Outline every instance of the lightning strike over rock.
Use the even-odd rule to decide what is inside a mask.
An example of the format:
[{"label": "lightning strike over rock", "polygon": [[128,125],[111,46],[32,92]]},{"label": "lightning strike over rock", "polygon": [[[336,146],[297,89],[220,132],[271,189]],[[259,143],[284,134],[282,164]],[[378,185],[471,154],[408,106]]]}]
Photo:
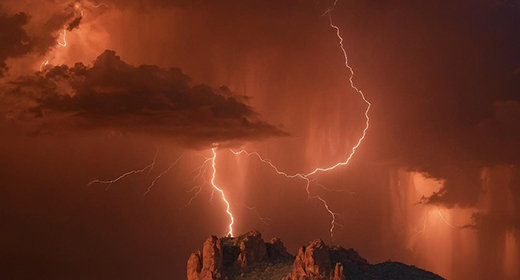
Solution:
[{"label": "lightning strike over rock", "polygon": [[287,178],[299,178],[305,180],[306,184],[305,188],[309,199],[311,198],[320,200],[324,205],[325,209],[328,211],[332,218],[330,232],[331,238],[333,238],[333,233],[335,228],[336,222],[336,216],[339,214],[332,211],[331,210],[327,203],[324,199],[317,195],[312,195],[310,189],[310,185],[311,181],[306,175],[302,174],[295,174],[291,175],[279,170],[274,164],[272,164],[271,160],[263,158],[259,153],[255,152],[250,152],[243,150],[238,151],[230,150],[233,154],[238,155],[244,154],[248,156],[255,156],[262,162],[268,165],[279,175],[283,176]]},{"label": "lightning strike over rock", "polygon": [[[310,177],[315,175],[320,172],[327,172],[341,166],[347,165],[351,160],[364,139],[370,124],[369,112],[371,107],[371,103],[366,98],[364,94],[360,89],[356,87],[353,80],[354,76],[354,70],[349,64],[346,50],[344,46],[344,40],[341,35],[339,27],[333,23],[332,13],[337,4],[338,0],[336,0],[331,7],[327,9],[323,16],[328,15],[330,27],[334,29],[337,37],[339,41],[339,45],[344,57],[344,61],[345,67],[350,71],[349,81],[350,87],[358,93],[365,104],[367,105],[365,113],[365,126],[360,137],[349,153],[345,160],[328,167],[318,167],[307,173],[303,173],[289,174],[281,170],[268,159],[263,158],[259,153],[242,150],[238,151],[230,150],[235,155],[239,155],[244,154],[250,156],[255,156],[262,162],[268,165],[279,175],[289,178],[298,178],[306,181],[305,188],[309,199],[316,199],[320,201],[326,210],[331,216],[331,225],[330,232],[331,238],[333,238],[338,214],[332,211],[326,200],[318,195],[311,193],[310,186],[311,182]],[[199,169],[198,174],[194,177],[194,181],[205,174],[206,171],[205,164],[211,161],[212,171],[211,184],[213,188],[210,202],[215,191],[219,192],[226,206],[226,212],[230,219],[229,230],[227,235],[233,236],[233,227],[235,220],[233,215],[230,210],[230,204],[226,198],[224,191],[216,185],[215,181],[217,172],[216,168],[217,148],[212,148],[213,156],[205,160]],[[149,173],[155,164],[155,157],[154,162],[142,169],[130,171],[113,180],[104,181],[96,180],[89,183],[89,185],[96,183],[108,184],[107,189],[114,183],[129,175],[143,172],[149,168]],[[193,187],[190,192],[197,190],[193,196],[185,207],[189,206],[201,191],[205,183],[204,181],[201,185]],[[167,170],[157,176],[150,185],[144,195],[150,192],[156,181],[167,172],[169,172],[176,162],[169,166]],[[67,44],[66,39],[66,28],[61,34],[62,38],[62,42],[57,43],[64,48]],[[255,211],[260,218],[262,222],[265,222],[256,211],[256,209],[245,206],[249,209]],[[319,184],[321,188],[331,191],[324,186]]]},{"label": "lightning strike over rock", "polygon": [[334,212],[329,208],[328,204],[324,199],[317,195],[316,195],[312,198],[315,198],[321,201],[323,204],[328,213],[330,214],[332,218],[331,222],[330,235],[333,240],[334,237],[334,231],[336,224],[337,224],[336,219],[339,214]]},{"label": "lightning strike over rock", "polygon": [[233,237],[233,229],[234,219],[233,215],[230,211],[230,204],[227,200],[224,191],[217,186],[215,182],[216,174],[217,170],[216,169],[216,159],[217,157],[216,148],[212,148],[213,157],[211,158],[213,171],[212,173],[211,184],[214,189],[220,193],[223,201],[225,202],[226,206],[226,212],[227,214],[230,218],[229,230],[227,234],[226,235]]}]

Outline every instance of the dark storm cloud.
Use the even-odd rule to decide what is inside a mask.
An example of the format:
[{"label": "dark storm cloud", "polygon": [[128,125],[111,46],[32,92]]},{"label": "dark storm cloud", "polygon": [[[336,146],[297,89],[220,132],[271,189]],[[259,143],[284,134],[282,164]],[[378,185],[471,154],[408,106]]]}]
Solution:
[{"label": "dark storm cloud", "polygon": [[484,190],[489,203],[489,208],[484,211],[476,211],[472,216],[472,223],[466,226],[470,228],[483,229],[501,231],[511,231],[520,229],[520,212],[518,206],[520,203],[520,169],[518,165],[504,165],[487,169],[482,176],[486,183]]},{"label": "dark storm cloud", "polygon": [[[340,1],[333,13],[335,21],[341,28],[352,63],[357,73],[356,82],[362,89],[371,88],[366,97],[375,102],[371,112],[374,120],[363,146],[372,145],[366,149],[377,151],[381,161],[394,160],[400,165],[445,181],[444,188],[429,197],[425,197],[421,202],[454,207],[471,207],[476,205],[482,192],[480,172],[483,167],[499,164],[518,164],[520,160],[519,150],[515,146],[515,115],[508,116],[509,120],[498,120],[502,108],[498,104],[518,102],[520,89],[518,70],[520,64],[518,30],[520,22],[518,1],[475,1],[465,0],[422,3],[414,1]],[[250,50],[271,48],[288,57],[302,49],[310,49],[316,45],[315,31],[327,35],[319,41],[336,39],[329,29],[326,19],[319,16],[335,1],[237,1],[233,0],[215,1],[152,1],[140,1],[139,4],[154,6],[172,5],[185,9],[195,9],[204,14],[207,22],[201,30],[189,31],[182,37],[189,41],[193,34],[198,34],[191,45],[207,47],[200,38],[209,37],[207,44],[223,44],[227,48],[218,50],[231,61],[236,56],[254,56]],[[117,6],[135,2],[115,1]],[[280,60],[284,63],[291,64],[289,60]],[[360,38],[363,44],[355,41]]]},{"label": "dark storm cloud", "polygon": [[[372,112],[376,128],[370,130],[367,140],[384,160],[394,160],[398,164],[445,181],[444,187],[436,193],[423,199],[421,203],[430,203],[453,207],[475,207],[484,191],[480,172],[484,168],[499,165],[520,165],[520,151],[518,147],[520,131],[519,124],[520,81],[517,71],[520,61],[518,30],[520,22],[518,1],[465,1],[449,4],[445,1],[416,5],[402,1],[406,4],[393,5],[388,9],[383,5],[378,5],[381,9],[375,12],[367,7],[353,7],[360,17],[364,17],[362,33],[374,36],[368,43],[381,47],[373,49],[365,42],[366,51],[347,41],[348,47],[356,54],[367,55],[353,57],[361,61],[356,71],[380,85],[383,95],[377,96],[378,92],[370,92],[369,98],[375,99]],[[342,21],[338,20],[344,29],[356,24],[355,19]],[[372,67],[379,70],[365,72],[362,67]],[[371,85],[360,84],[361,89]],[[368,66],[365,62],[377,61]]]},{"label": "dark storm cloud", "polygon": [[0,34],[0,77],[2,77],[9,68],[6,63],[6,59],[23,56],[32,51],[33,40],[22,27],[29,22],[30,17],[24,13],[18,13],[13,15],[9,15],[1,11],[0,12],[0,27],[1,25]]},{"label": "dark storm cloud", "polygon": [[[453,145],[450,149],[443,151],[439,148],[433,151],[441,151],[448,154],[433,155],[422,161],[414,158],[416,170],[425,172],[435,178],[445,180],[443,188],[429,197],[425,197],[420,201],[423,203],[442,204],[451,208],[456,206],[471,207],[475,205],[483,191],[481,173],[482,168],[500,165],[520,165],[520,151],[517,146],[520,141],[520,103],[512,100],[495,102],[491,105],[494,110],[494,115],[468,128],[460,128],[460,133],[452,133],[449,137],[457,138],[456,142],[449,143],[441,138],[433,138],[442,141],[436,144]],[[435,144],[430,143],[433,147]]]},{"label": "dark storm cloud", "polygon": [[35,28],[35,33],[29,34],[25,27],[30,23],[31,17],[28,13],[22,12],[11,14],[2,11],[0,5],[0,77],[4,76],[9,69],[6,61],[10,58],[19,58],[31,53],[42,54],[46,54],[51,48],[57,44],[60,29],[66,28],[70,31],[79,27],[80,23],[82,19],[81,15],[76,15],[77,12],[74,5],[68,5],[66,9],[52,13],[42,26]]},{"label": "dark storm cloud", "polygon": [[508,100],[506,101],[494,102],[493,106],[495,113],[493,117],[485,120],[476,126],[475,133],[475,137],[479,137],[479,139],[482,143],[483,153],[487,163],[492,164],[520,164],[520,152],[518,148],[520,141],[520,104],[518,101]]},{"label": "dark storm cloud", "polygon": [[79,16],[75,18],[69,23],[68,22],[67,30],[70,31],[75,30],[73,29],[79,28],[80,22],[81,24],[82,16]]},{"label": "dark storm cloud", "polygon": [[64,65],[53,68],[45,73],[21,78],[11,84],[10,94],[32,98],[38,104],[27,111],[34,116],[30,121],[40,121],[55,128],[69,127],[86,129],[105,128],[156,134],[172,138],[184,145],[195,148],[209,147],[214,143],[231,144],[237,142],[255,140],[273,136],[286,135],[276,128],[260,120],[258,114],[250,107],[240,101],[241,97],[234,94],[226,87],[214,88],[204,85],[189,85],[190,78],[178,68],[163,69],[156,66],[146,65],[135,67],[124,62],[112,51],[107,50],[97,58],[92,67],[88,67],[79,62],[71,68]]},{"label": "dark storm cloud", "polygon": [[[499,116],[506,109],[501,106],[518,102],[520,89],[518,28],[520,22],[518,1],[439,1],[428,3],[412,1],[340,1],[333,13],[335,21],[340,27],[356,74],[356,84],[367,91],[367,97],[375,103],[371,113],[373,124],[360,151],[364,149],[377,151],[377,161],[390,161],[445,181],[444,188],[420,202],[453,207],[474,207],[483,191],[480,173],[483,167],[504,164],[518,164],[520,160],[519,150],[515,146],[515,115]],[[280,55],[289,57],[303,49],[310,50],[320,42],[330,40],[332,48],[324,51],[330,51],[337,47],[334,35],[321,15],[334,1],[237,1],[233,0],[215,1],[152,1],[113,1],[113,6],[130,8],[134,5],[141,7],[173,6],[202,13],[206,21],[201,29],[188,29],[182,37],[192,49],[202,45],[201,53],[208,48],[206,44],[214,47],[227,46],[218,50],[224,61],[256,55],[250,50],[275,48]],[[290,58],[280,58],[280,65],[291,64]],[[317,40],[317,32],[325,34]]]},{"label": "dark storm cloud", "polygon": [[60,32],[64,29],[71,31],[80,27],[83,18],[81,10],[74,5],[75,2],[71,2],[63,9],[59,9],[55,11],[44,21],[43,25],[37,28],[37,34],[34,35],[34,51],[40,54],[44,54],[48,52],[50,48],[56,46],[57,42],[61,38]]},{"label": "dark storm cloud", "polygon": [[471,217],[472,223],[462,226],[462,228],[481,229],[507,230],[520,230],[520,215],[517,213],[512,213],[508,212],[504,213],[498,213],[474,212]]}]

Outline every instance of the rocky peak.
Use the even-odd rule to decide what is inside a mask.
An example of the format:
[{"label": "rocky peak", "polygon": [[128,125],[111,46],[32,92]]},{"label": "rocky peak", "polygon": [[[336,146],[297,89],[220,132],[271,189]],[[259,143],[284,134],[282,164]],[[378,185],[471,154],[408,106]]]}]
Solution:
[{"label": "rocky peak", "polygon": [[276,263],[279,262],[283,262],[292,259],[293,257],[292,255],[288,253],[285,247],[283,242],[278,238],[272,238],[270,242],[265,244],[266,246],[268,256],[271,261]]},{"label": "rocky peak", "polygon": [[197,253],[192,253],[188,261],[188,268],[187,272],[188,280],[208,279],[222,279],[223,260],[222,243],[222,239],[219,239],[215,236],[211,236],[204,242],[202,255],[200,251],[195,252]]},{"label": "rocky peak", "polygon": [[240,252],[236,261],[235,264],[236,267],[242,269],[247,269],[251,265],[255,263],[266,261],[268,260],[268,258],[266,246],[262,238],[260,233],[257,231],[253,231],[248,234],[242,237],[238,240]]},{"label": "rocky peak", "polygon": [[260,266],[268,266],[280,262],[292,260],[293,256],[289,254],[280,239],[274,237],[269,243],[265,243],[259,231],[252,231],[237,237],[228,237],[218,238],[214,236],[210,236],[204,244],[202,254],[200,251],[191,254],[187,264],[187,274],[188,280],[219,280],[228,279],[233,275],[249,271]]},{"label": "rocky peak", "polygon": [[187,280],[230,280],[234,279],[295,280],[364,280],[368,279],[389,280],[442,280],[443,278],[433,273],[425,271],[414,266],[410,266],[396,262],[386,262],[378,264],[371,264],[352,249],[346,249],[340,246],[328,246],[320,239],[315,240],[299,248],[296,258],[288,253],[282,241],[274,237],[270,242],[265,243],[259,231],[252,231],[237,237],[228,237],[218,238],[214,236],[209,237],[204,244],[202,252],[198,251],[190,256],[187,265]]},{"label": "rocky peak", "polygon": [[327,247],[321,239],[318,239],[313,241],[306,246],[301,246],[295,259],[293,266],[293,272],[286,279],[296,280],[329,276],[331,271],[332,265]]}]

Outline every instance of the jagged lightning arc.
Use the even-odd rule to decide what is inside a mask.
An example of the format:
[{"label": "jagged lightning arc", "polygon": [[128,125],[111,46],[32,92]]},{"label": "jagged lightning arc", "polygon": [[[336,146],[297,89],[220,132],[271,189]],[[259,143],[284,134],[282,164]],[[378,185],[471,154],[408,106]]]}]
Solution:
[{"label": "jagged lightning arc", "polygon": [[365,104],[367,105],[366,109],[364,113],[365,117],[365,126],[360,137],[357,142],[352,148],[350,153],[347,158],[343,161],[335,164],[329,167],[319,167],[308,173],[304,174],[299,174],[306,177],[311,176],[319,172],[326,172],[334,169],[340,166],[344,166],[348,164],[365,138],[370,125],[370,120],[369,113],[372,105],[366,98],[364,94],[354,83],[354,75],[355,73],[353,69],[349,64],[348,56],[344,44],[344,40],[341,34],[340,28],[334,24],[332,16],[332,12],[337,5],[338,0],[336,0],[333,4],[323,15],[328,15],[329,19],[329,24],[331,28],[335,29],[337,38],[339,39],[339,45],[344,57],[344,64],[348,69],[350,73],[349,81],[350,87],[356,91],[360,96]]},{"label": "jagged lightning arc", "polygon": [[112,184],[117,182],[126,177],[130,175],[135,174],[141,173],[147,170],[149,170],[148,175],[154,167],[155,166],[158,153],[158,151],[157,151],[153,159],[152,163],[140,169],[131,170],[125,173],[124,173],[116,178],[111,180],[100,180],[96,179],[91,181],[86,186],[90,186],[94,184],[105,184],[107,185],[106,190],[108,190]]},{"label": "jagged lightning arc", "polygon": [[257,212],[256,207],[251,207],[244,203],[243,206],[248,209],[252,211],[256,214],[260,221],[267,225],[269,225],[269,221],[272,219],[266,217],[262,217],[258,211]]},{"label": "jagged lightning arc", "polygon": [[39,70],[40,68],[40,72],[44,70],[42,69],[49,64],[49,60],[45,60],[47,61],[42,62],[42,65],[41,63]]},{"label": "jagged lightning arc", "polygon": [[[59,33],[62,38],[62,42],[58,41],[57,40],[57,45],[61,46],[62,47],[66,47],[67,45],[66,37],[66,33],[67,29],[65,28],[62,30],[64,31]],[[39,71],[42,72],[45,68],[48,64],[49,66],[49,60],[46,60],[42,62],[39,68]]]},{"label": "jagged lightning arc", "polygon": [[90,5],[95,8],[98,8],[102,6],[108,7],[108,5],[102,3],[96,4],[92,2],[89,2]]},{"label": "jagged lightning arc", "polygon": [[[159,150],[157,150],[152,162],[148,165],[140,169],[131,170],[126,172],[114,179],[110,180],[100,180],[96,179],[89,182],[86,186],[90,186],[94,184],[102,184],[107,185],[106,190],[108,190],[112,184],[116,183],[128,176],[145,172],[148,169],[147,175],[149,175],[154,168],[155,167],[158,154]],[[172,169],[174,165],[178,163],[183,156],[182,155],[169,165],[169,166],[166,170],[158,174],[151,182],[147,189],[143,194],[143,196],[147,195],[152,189],[157,181],[158,180]]]},{"label": "jagged lightning arc", "polygon": [[[65,29],[64,27],[63,32],[58,33],[62,36],[62,41],[64,42],[57,41],[57,45],[62,46],[60,47],[65,47],[67,46],[66,35],[66,27]],[[39,68],[39,71],[42,72],[45,68],[48,64],[49,66],[49,60],[46,60],[42,62]]]},{"label": "jagged lightning arc", "polygon": [[[66,40],[67,32],[67,27],[64,26],[62,31],[58,33],[61,38],[61,41],[57,39],[57,45],[61,47],[67,47],[67,38]],[[82,4],[79,1],[74,4],[75,9],[80,11],[80,16],[84,18],[84,13]],[[40,66],[39,71],[42,72],[49,63],[49,60],[45,60],[47,61],[42,62]],[[102,6],[106,6],[105,4],[101,4],[97,5],[94,4],[89,2],[92,6],[96,8]],[[68,30],[71,31],[71,29]]]},{"label": "jagged lightning arc", "polygon": [[[164,171],[162,172],[157,176],[154,179],[148,187],[146,191],[143,195],[143,196],[149,193],[154,185],[155,185],[156,181],[170,171],[175,164],[183,157],[181,155],[177,160],[170,164],[168,168]],[[151,168],[148,173],[148,175],[151,171]]]},{"label": "jagged lightning arc", "polygon": [[[328,14],[329,18],[329,22],[330,26],[336,30],[336,35],[339,40],[339,44],[344,56],[345,66],[349,69],[350,73],[349,81],[351,88],[355,90],[361,97],[363,101],[367,106],[364,114],[365,116],[365,126],[361,136],[358,140],[356,144],[352,149],[351,152],[345,161],[336,163],[335,165],[326,168],[320,167],[317,168],[311,172],[304,175],[309,176],[316,174],[318,172],[324,172],[329,171],[336,168],[340,166],[348,165],[350,161],[366,136],[366,132],[368,131],[370,124],[370,119],[369,115],[370,109],[372,105],[366,98],[364,94],[360,89],[356,87],[353,80],[355,72],[348,62],[348,56],[345,48],[343,44],[344,40],[341,35],[340,28],[334,24],[331,13],[334,8],[327,10],[326,14]],[[336,6],[338,1],[336,0],[334,3],[334,7]]]},{"label": "jagged lightning arc", "polygon": [[59,34],[63,37],[62,38],[63,42],[59,42],[58,40],[58,45],[64,47],[68,46],[67,45],[66,37],[66,33],[67,29],[64,28],[62,33]]},{"label": "jagged lightning arc", "polygon": [[217,173],[216,166],[216,157],[217,159],[216,147],[212,148],[213,157],[211,159],[213,172],[212,173],[211,184],[214,189],[220,193],[223,201],[225,202],[226,206],[226,212],[227,214],[230,218],[229,230],[227,234],[228,236],[233,237],[233,229],[234,219],[233,215],[230,211],[230,204],[226,198],[224,191],[217,186],[215,182],[216,174]]},{"label": "jagged lightning arc", "polygon": [[455,226],[449,222],[449,221],[445,219],[440,210],[439,208],[437,211],[437,212],[440,217],[444,222],[445,223],[452,228],[456,229],[460,229],[460,227],[456,226]]},{"label": "jagged lightning arc", "polygon": [[327,9],[323,16],[328,15],[330,27],[336,31],[336,35],[339,40],[339,45],[344,57],[344,63],[350,74],[349,79],[350,87],[356,91],[359,94],[363,101],[367,106],[364,114],[365,116],[365,126],[360,137],[357,142],[352,148],[350,153],[345,160],[328,167],[318,167],[307,173],[303,173],[289,174],[281,170],[272,163],[269,159],[264,159],[258,152],[249,152],[244,150],[236,151],[231,150],[232,153],[236,155],[245,154],[249,156],[254,155],[262,162],[268,165],[279,175],[289,178],[300,178],[306,180],[306,190],[309,198],[314,198],[320,200],[324,205],[326,209],[332,217],[330,232],[332,238],[336,222],[336,218],[338,214],[333,212],[326,201],[318,195],[311,195],[309,188],[310,182],[309,177],[315,175],[320,172],[326,172],[334,169],[338,167],[347,165],[351,160],[365,138],[370,125],[370,120],[369,113],[372,105],[366,98],[364,94],[354,83],[354,70],[349,64],[348,56],[344,44],[344,40],[341,35],[340,28],[333,23],[332,12],[337,4],[338,0],[336,0],[331,7]]},{"label": "jagged lightning arc", "polygon": [[[235,219],[230,209],[231,207],[229,202],[226,197],[224,192],[221,188],[217,186],[215,182],[217,170],[216,167],[217,152],[217,148],[215,147],[211,149],[213,157],[206,158],[198,169],[198,173],[193,179],[194,183],[198,178],[202,178],[203,182],[200,184],[195,186],[187,192],[193,192],[197,190],[186,205],[182,208],[187,208],[200,193],[202,189],[206,182],[206,180],[204,176],[206,172],[206,164],[211,161],[212,174],[210,182],[212,187],[212,191],[210,199],[210,203],[212,201],[215,190],[220,193],[222,199],[226,206],[226,212],[230,219],[230,223],[228,226],[228,231],[225,235],[233,237],[233,227]],[[263,222],[265,221],[261,219]]]},{"label": "jagged lightning arc", "polygon": [[[193,178],[193,182],[195,182],[198,178],[202,178],[203,182],[200,184],[195,186],[187,192],[191,193],[194,192],[193,196],[191,197],[189,201],[183,208],[185,208],[189,206],[193,201],[201,192],[203,188],[206,183],[206,179],[203,175],[205,174],[207,169],[206,167],[206,163],[212,160],[210,159],[212,158],[205,158],[205,160],[202,164],[198,170],[198,174]],[[195,192],[193,191],[198,190]]]},{"label": "jagged lightning arc", "polygon": [[[365,126],[360,137],[345,160],[328,167],[318,167],[307,173],[303,173],[289,174],[281,170],[272,163],[269,159],[264,159],[258,152],[249,152],[244,150],[238,151],[230,150],[233,154],[238,155],[245,154],[249,156],[256,156],[262,162],[268,165],[279,175],[289,178],[298,178],[306,181],[305,188],[309,198],[318,199],[323,205],[332,218],[330,231],[331,237],[333,237],[335,226],[340,224],[336,223],[336,219],[339,214],[332,211],[328,204],[323,198],[318,195],[312,195],[309,188],[311,182],[310,177],[320,172],[326,172],[334,169],[338,167],[347,165],[351,160],[364,139],[369,128],[370,122],[369,115],[371,104],[366,98],[363,92],[355,86],[353,79],[354,77],[354,69],[349,65],[347,53],[343,44],[344,40],[341,35],[340,28],[334,24],[331,13],[337,5],[338,0],[336,0],[333,5],[322,16],[328,15],[330,27],[335,29],[337,38],[344,57],[344,63],[346,67],[350,72],[349,82],[351,88],[355,90],[361,97],[367,106],[365,113]],[[227,236],[233,236],[233,227],[235,220],[233,215],[230,210],[231,206],[223,190],[215,183],[217,171],[216,165],[217,153],[217,147],[211,149],[213,156],[206,159],[199,170],[199,174],[194,179],[194,180],[205,173],[204,167],[207,162],[211,162],[212,174],[210,182],[213,189],[212,194],[216,191],[220,193],[222,199],[226,206],[226,212],[230,219]],[[131,174],[139,173],[143,172],[149,168],[153,168],[153,164],[139,170],[134,170],[124,174],[114,180],[106,181],[95,180],[90,183],[101,183],[110,185]],[[190,200],[187,206],[191,203],[196,196],[200,193],[203,184],[195,187],[190,191],[198,190]],[[61,46],[66,46],[66,29],[63,33],[63,43],[57,42]],[[158,178],[171,169],[172,164],[166,172],[160,174]],[[151,185],[153,186],[155,179]]]},{"label": "jagged lightning arc", "polygon": [[283,176],[287,178],[299,178],[305,180],[306,184],[305,189],[307,193],[309,199],[316,199],[320,201],[324,206],[327,211],[332,217],[331,224],[330,233],[332,239],[334,235],[334,230],[337,223],[336,219],[339,214],[332,211],[329,206],[326,200],[318,195],[312,195],[310,190],[310,186],[311,180],[304,174],[299,173],[290,175],[285,172],[281,171],[268,159],[263,158],[258,152],[249,152],[244,150],[238,151],[230,150],[233,154],[238,155],[245,154],[249,156],[255,156],[262,162],[268,165],[279,175]]}]

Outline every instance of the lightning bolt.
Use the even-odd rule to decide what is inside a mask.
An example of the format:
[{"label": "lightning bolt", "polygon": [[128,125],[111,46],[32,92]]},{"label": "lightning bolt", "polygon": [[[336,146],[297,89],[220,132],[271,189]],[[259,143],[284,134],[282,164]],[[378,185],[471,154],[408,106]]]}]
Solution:
[{"label": "lightning bolt", "polygon": [[[66,30],[64,27],[63,32],[64,33],[60,32],[60,34],[62,37],[63,42],[59,42],[58,40],[57,44],[62,47],[66,47],[67,46],[66,37]],[[42,62],[39,68],[39,71],[42,72],[49,63],[49,60],[44,60],[46,61]]]},{"label": "lightning bolt", "polygon": [[455,229],[459,229],[461,228],[453,225],[444,218],[440,210],[438,208],[437,212],[441,219],[449,226]]},{"label": "lightning bolt", "polygon": [[196,190],[197,190],[186,205],[181,209],[183,209],[189,206],[193,201],[200,193],[202,189],[206,183],[206,177],[205,179],[204,175],[206,172],[207,168],[206,163],[207,163],[213,159],[211,158],[205,158],[204,156],[205,159],[201,166],[198,168],[198,172],[196,176],[192,179],[194,183],[198,178],[202,178],[203,182],[199,185],[195,185],[193,188],[188,191],[190,193]]},{"label": "lightning bolt", "polygon": [[[340,28],[333,23],[332,12],[336,7],[338,0],[335,0],[334,4],[326,10],[323,16],[328,15],[330,27],[334,29],[337,37],[339,41],[339,45],[344,57],[344,61],[345,67],[350,71],[349,82],[351,88],[356,91],[367,106],[364,114],[365,118],[365,125],[360,137],[349,153],[345,160],[328,167],[318,167],[307,173],[302,173],[290,174],[281,170],[268,159],[263,158],[258,152],[249,152],[244,150],[238,151],[230,151],[235,155],[239,155],[244,154],[248,156],[255,156],[262,162],[269,166],[279,175],[289,178],[299,178],[306,182],[305,188],[309,198],[320,200],[326,210],[331,216],[331,223],[330,234],[333,239],[336,224],[342,226],[335,221],[339,214],[332,211],[325,199],[317,195],[313,195],[310,190],[311,181],[309,177],[322,173],[327,172],[342,166],[348,165],[365,138],[370,125],[370,120],[369,113],[372,105],[366,98],[363,92],[354,85],[354,70],[349,64],[348,56],[344,44],[344,40],[341,35]],[[230,204],[225,195],[224,191],[215,183],[217,171],[216,165],[217,155],[216,147],[211,149],[213,156],[205,160],[199,170],[199,173],[195,176],[194,181],[199,177],[203,177],[204,181],[200,186],[196,186],[189,191],[192,192],[197,189],[197,191],[186,206],[190,205],[193,200],[201,191],[205,183],[204,175],[206,171],[205,164],[211,162],[212,173],[211,182],[212,189],[211,200],[216,190],[220,195],[226,207],[226,212],[230,219],[227,236],[233,236],[233,227],[235,220],[230,208]],[[106,181],[94,180],[87,185],[97,183],[108,184],[107,189],[112,184],[120,180],[129,175],[143,172],[148,169],[152,169],[155,163],[155,157],[154,162],[142,169],[133,170],[123,174],[115,179]],[[176,162],[170,165],[168,169],[157,176],[150,185],[144,195],[148,193],[154,185],[157,180],[166,173],[169,172]],[[67,46],[66,37],[66,29],[64,29],[62,35],[62,41],[57,44],[63,47]],[[261,217],[254,207],[245,206],[256,213],[263,223],[266,219]],[[325,186],[318,184],[326,190]]]},{"label": "lightning bolt", "polygon": [[178,159],[171,164],[169,166],[166,170],[161,173],[156,177],[154,179],[151,183],[147,189],[147,191],[142,195],[144,196],[150,192],[152,188],[155,184],[157,180],[170,171],[175,164],[183,157],[181,155]]},{"label": "lightning bolt", "polygon": [[[64,28],[62,33],[61,31],[60,34],[62,37],[63,42],[59,42],[58,40],[57,44],[62,47],[66,47],[67,46],[66,37],[66,28]],[[46,61],[42,62],[39,68],[39,71],[42,72],[49,63],[49,60],[44,60]]]},{"label": "lightning bolt", "polygon": [[339,0],[336,0],[331,8],[328,9],[323,15],[327,14],[329,18],[329,24],[331,28],[335,29],[337,38],[339,39],[339,45],[343,54],[344,58],[344,63],[345,67],[349,69],[350,75],[349,79],[350,87],[353,89],[359,94],[363,101],[367,106],[364,114],[365,116],[365,126],[360,137],[355,145],[352,147],[351,152],[345,160],[329,167],[319,167],[308,173],[304,176],[311,176],[319,172],[326,172],[334,169],[338,167],[347,165],[353,157],[356,151],[360,146],[362,142],[365,138],[370,125],[370,120],[369,113],[372,105],[366,98],[364,94],[360,89],[355,86],[354,81],[354,75],[355,73],[353,69],[349,64],[348,56],[344,44],[344,39],[342,38],[340,28],[334,24],[332,16],[332,12],[336,6]]},{"label": "lightning bolt", "polygon": [[344,192],[346,191],[349,195],[354,196],[355,194],[355,192],[344,190],[346,189],[333,189],[329,188],[324,185],[319,183],[316,183],[314,184],[320,187],[329,192]]},{"label": "lightning bolt", "polygon": [[106,4],[101,3],[97,4],[96,4],[92,2],[88,2],[92,7],[97,8],[98,8],[102,6],[108,7],[108,5]]},{"label": "lightning bolt", "polygon": [[131,170],[125,173],[114,179],[110,180],[99,180],[97,179],[93,180],[86,185],[90,186],[97,183],[101,184],[105,184],[107,185],[106,190],[108,190],[112,184],[117,182],[130,175],[135,174],[141,173],[149,169],[153,169],[155,165],[158,152],[156,152],[156,153],[151,164],[148,165],[141,169]]},{"label": "lightning bolt", "polygon": [[281,170],[273,164],[271,160],[264,158],[257,152],[249,152],[244,150],[236,151],[229,149],[235,155],[239,155],[244,154],[248,156],[256,156],[261,162],[266,164],[274,170],[276,174],[283,176],[287,178],[297,178],[305,180],[306,183],[305,188],[309,199],[317,199],[322,202],[325,208],[332,218],[330,232],[331,238],[333,238],[334,231],[336,223],[336,218],[339,214],[332,211],[325,200],[318,195],[312,195],[310,189],[310,185],[311,181],[306,174],[296,173],[298,174],[289,174]]},{"label": "lightning bolt", "polygon": [[333,23],[332,12],[337,4],[338,0],[336,0],[331,7],[326,10],[323,16],[328,15],[330,27],[336,31],[336,35],[339,41],[339,45],[344,57],[344,61],[345,67],[350,71],[349,81],[350,87],[356,91],[367,106],[364,114],[365,116],[365,125],[361,135],[356,144],[352,147],[351,151],[345,160],[328,167],[316,167],[313,171],[306,173],[289,174],[281,170],[273,164],[271,160],[263,158],[258,152],[249,152],[244,150],[236,151],[230,150],[233,154],[238,155],[245,154],[249,156],[255,156],[262,162],[268,165],[279,175],[289,178],[299,178],[306,181],[306,190],[309,198],[314,198],[320,200],[332,218],[330,232],[332,239],[338,213],[333,212],[326,201],[318,195],[312,195],[309,189],[310,185],[309,177],[315,175],[320,172],[327,172],[342,166],[348,165],[358,149],[365,138],[370,125],[370,120],[369,113],[372,105],[366,98],[364,94],[354,83],[354,70],[349,64],[348,56],[344,44],[344,40],[341,35],[340,28]]},{"label": "lightning bolt", "polygon": [[199,177],[205,178],[202,176],[205,174],[206,170],[206,163],[212,161],[212,158],[205,158],[204,156],[205,159],[201,166],[198,169],[198,173],[193,179],[194,183]]},{"label": "lightning bolt", "polygon": [[330,214],[332,218],[331,222],[330,235],[333,240],[334,237],[334,230],[337,223],[336,221],[336,217],[340,214],[332,211],[328,205],[328,203],[323,199],[319,196],[317,195],[312,198],[315,198],[321,201],[323,204],[328,213]]},{"label": "lightning bolt", "polygon": [[216,161],[217,157],[216,148],[212,148],[213,157],[211,159],[213,172],[212,173],[211,184],[214,189],[220,193],[223,201],[225,202],[226,206],[226,212],[227,214],[230,218],[229,230],[227,234],[227,236],[233,237],[233,229],[234,219],[233,215],[230,211],[230,204],[227,200],[224,191],[217,186],[215,182],[217,170],[216,167]]},{"label": "lightning bolt", "polygon": [[[59,33],[59,36],[61,36],[61,42],[57,40],[57,45],[62,47],[66,47],[68,45],[66,37],[67,33],[67,29],[64,25],[63,30],[63,31]],[[75,10],[79,10],[81,17],[84,17],[83,5],[78,1],[74,6]],[[41,64],[39,68],[40,72],[44,70],[44,66],[46,66],[50,63],[48,59]],[[89,2],[92,6],[96,8],[100,6],[104,6],[108,7],[108,6],[104,4],[94,5],[95,4]]]},{"label": "lightning bolt", "polygon": [[43,71],[44,67],[48,65],[49,64],[49,60],[45,60],[47,61],[42,62],[42,65],[41,63],[39,70],[40,68],[40,72]]},{"label": "lightning bolt", "polygon": [[197,190],[194,194],[190,199],[188,203],[183,207],[183,209],[189,206],[193,201],[200,193],[201,192],[203,187],[206,183],[206,180],[203,176],[203,181],[200,185],[194,186],[191,190],[187,191],[190,192],[190,193],[196,190]]},{"label": "lightning bolt", "polygon": [[212,203],[214,195],[215,189],[212,189],[212,190],[209,201],[210,201],[210,205],[212,205]]},{"label": "lightning bolt", "polygon": [[272,220],[269,218],[262,217],[258,211],[257,212],[256,207],[251,207],[245,204],[243,204],[244,207],[254,212],[256,215],[264,224],[269,225],[268,221]]},{"label": "lightning bolt", "polygon": [[414,251],[415,245],[415,244],[420,237],[425,234],[427,226],[427,215],[426,217],[425,215],[422,229],[418,231],[415,231],[415,233],[411,238],[407,246],[407,247],[410,251]]},{"label": "lightning bolt", "polygon": [[60,34],[62,37],[63,42],[59,42],[58,40],[58,45],[64,47],[68,46],[67,45],[66,36],[66,31],[67,31],[64,27],[63,32],[60,32]]}]

